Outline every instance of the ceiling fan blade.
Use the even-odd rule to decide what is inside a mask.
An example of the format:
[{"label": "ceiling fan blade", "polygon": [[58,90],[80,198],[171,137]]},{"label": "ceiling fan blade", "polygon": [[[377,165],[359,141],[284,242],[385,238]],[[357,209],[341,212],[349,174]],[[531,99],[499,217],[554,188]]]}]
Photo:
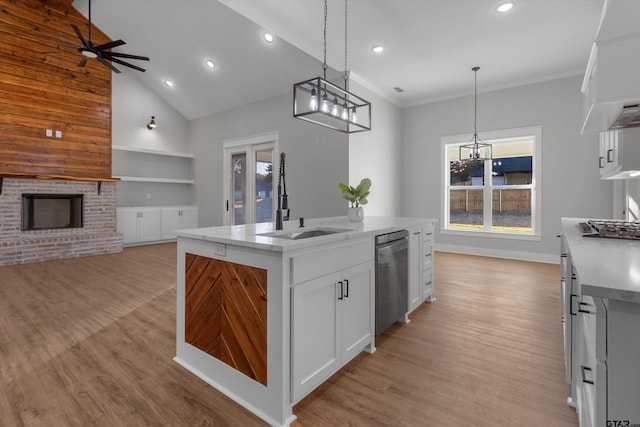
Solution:
[{"label": "ceiling fan blade", "polygon": [[137,66],[120,60],[116,58],[111,58],[110,60],[112,61],[136,70],[143,72],[147,71],[146,70],[142,68]]},{"label": "ceiling fan blade", "polygon": [[121,73],[121,71],[116,68],[110,63],[105,59],[101,57],[97,57],[98,61],[100,62],[104,65],[109,68],[113,71],[117,73]]},{"label": "ceiling fan blade", "polygon": [[88,58],[89,57],[83,56],[79,64],[77,65],[80,67],[84,67],[86,65]]},{"label": "ceiling fan blade", "polygon": [[144,56],[133,55],[124,53],[116,52],[102,52],[101,55],[102,56],[106,58],[112,58],[116,57],[121,58],[125,58],[150,61],[149,60],[149,58]]},{"label": "ceiling fan blade", "polygon": [[122,40],[118,40],[114,41],[95,46],[94,47],[95,50],[100,51],[109,49],[126,44],[127,43]]},{"label": "ceiling fan blade", "polygon": [[78,37],[81,41],[83,45],[84,46],[88,48],[89,46],[83,36],[80,30],[75,24],[71,24],[71,26],[74,31]]}]

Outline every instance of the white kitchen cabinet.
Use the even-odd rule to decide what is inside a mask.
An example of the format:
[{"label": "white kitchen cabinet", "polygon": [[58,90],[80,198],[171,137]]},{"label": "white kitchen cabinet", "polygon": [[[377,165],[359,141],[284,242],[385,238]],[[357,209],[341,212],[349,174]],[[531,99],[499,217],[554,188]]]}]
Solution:
[{"label": "white kitchen cabinet", "polygon": [[435,301],[434,268],[433,252],[434,240],[434,224],[430,223],[422,229],[422,300],[431,302]]},{"label": "white kitchen cabinet", "polygon": [[409,230],[409,280],[409,312],[413,311],[416,308],[423,302],[423,294],[422,290],[423,284],[423,272],[422,265],[423,261],[422,248],[422,227]]},{"label": "white kitchen cabinet", "polygon": [[306,395],[359,353],[374,340],[374,282],[373,277],[374,263],[371,261],[313,279],[292,287],[292,371],[291,375],[292,387],[292,402],[296,402]]},{"label": "white kitchen cabinet", "polygon": [[640,128],[628,128],[623,130],[617,130],[605,131],[600,133],[599,149],[599,160],[598,158],[601,179],[619,179],[630,178],[632,173],[640,171]]},{"label": "white kitchen cabinet", "polygon": [[409,229],[409,313],[425,301],[435,301],[433,266],[434,223],[430,223],[424,227]]},{"label": "white kitchen cabinet", "polygon": [[184,206],[182,207],[164,207],[161,209],[162,213],[162,239],[173,239],[177,237],[172,231],[179,229],[197,228],[199,224],[198,209],[196,206]]},{"label": "white kitchen cabinet", "polygon": [[617,0],[612,0],[604,3],[603,19],[592,48],[582,88],[584,116],[582,132],[601,131],[608,129],[624,106],[638,104],[640,100],[640,81],[637,77],[640,72],[640,57],[628,53],[640,51],[640,24],[637,18],[640,11],[640,3],[635,1]]},{"label": "white kitchen cabinet", "polygon": [[640,366],[640,303],[633,289],[637,288],[637,248],[623,240],[582,237],[577,224],[585,220],[563,219],[561,270],[561,283],[565,282],[563,297],[565,320],[571,326],[565,329],[565,352],[565,362],[570,368],[570,395],[567,403],[577,408],[580,427],[596,427],[609,425],[629,425],[640,424]]},{"label": "white kitchen cabinet", "polygon": [[141,207],[137,208],[117,208],[117,231],[123,234],[123,244],[161,240],[161,210],[158,208],[148,207]]},{"label": "white kitchen cabinet", "polygon": [[198,210],[197,206],[175,206],[171,207],[127,207],[117,208],[117,231],[123,234],[123,244],[141,244],[166,240],[177,238],[172,234],[172,230],[198,227]]}]

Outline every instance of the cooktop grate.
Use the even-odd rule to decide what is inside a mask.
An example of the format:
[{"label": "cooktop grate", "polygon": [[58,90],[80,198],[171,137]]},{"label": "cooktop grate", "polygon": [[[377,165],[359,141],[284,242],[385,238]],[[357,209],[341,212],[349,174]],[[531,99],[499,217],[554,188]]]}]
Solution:
[{"label": "cooktop grate", "polygon": [[608,220],[588,220],[585,224],[585,222],[578,223],[584,236],[589,237],[594,237],[611,238],[633,240],[640,240],[640,221]]}]

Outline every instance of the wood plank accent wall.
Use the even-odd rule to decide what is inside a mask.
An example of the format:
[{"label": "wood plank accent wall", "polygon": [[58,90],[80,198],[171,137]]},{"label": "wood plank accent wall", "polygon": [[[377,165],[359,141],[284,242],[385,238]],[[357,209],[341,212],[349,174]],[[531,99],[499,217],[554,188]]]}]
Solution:
[{"label": "wood plank accent wall", "polygon": [[267,378],[267,270],[210,258],[187,253],[185,267],[185,341],[266,386]]},{"label": "wood plank accent wall", "polygon": [[[67,176],[71,178],[111,178],[111,71],[95,60],[89,60],[84,68],[77,66],[83,56],[69,44],[79,45],[79,41],[69,24],[75,23],[87,37],[87,19],[69,4],[69,0],[0,0],[0,174]],[[92,28],[92,40],[97,44],[111,40],[97,28]],[[53,130],[54,137],[46,137],[45,129]],[[55,138],[55,130],[62,131],[62,138]]]}]

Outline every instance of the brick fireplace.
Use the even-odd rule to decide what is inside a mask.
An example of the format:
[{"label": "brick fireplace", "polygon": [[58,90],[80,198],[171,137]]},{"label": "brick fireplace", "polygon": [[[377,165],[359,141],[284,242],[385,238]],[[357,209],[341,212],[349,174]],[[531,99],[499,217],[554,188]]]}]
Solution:
[{"label": "brick fireplace", "polygon": [[[0,266],[74,257],[122,252],[122,235],[116,231],[116,182],[101,182],[99,195],[97,182],[56,180],[22,179],[14,179],[4,178],[2,182],[2,192],[0,196]],[[82,194],[82,227],[38,230],[22,230],[22,220],[23,194]]]}]

